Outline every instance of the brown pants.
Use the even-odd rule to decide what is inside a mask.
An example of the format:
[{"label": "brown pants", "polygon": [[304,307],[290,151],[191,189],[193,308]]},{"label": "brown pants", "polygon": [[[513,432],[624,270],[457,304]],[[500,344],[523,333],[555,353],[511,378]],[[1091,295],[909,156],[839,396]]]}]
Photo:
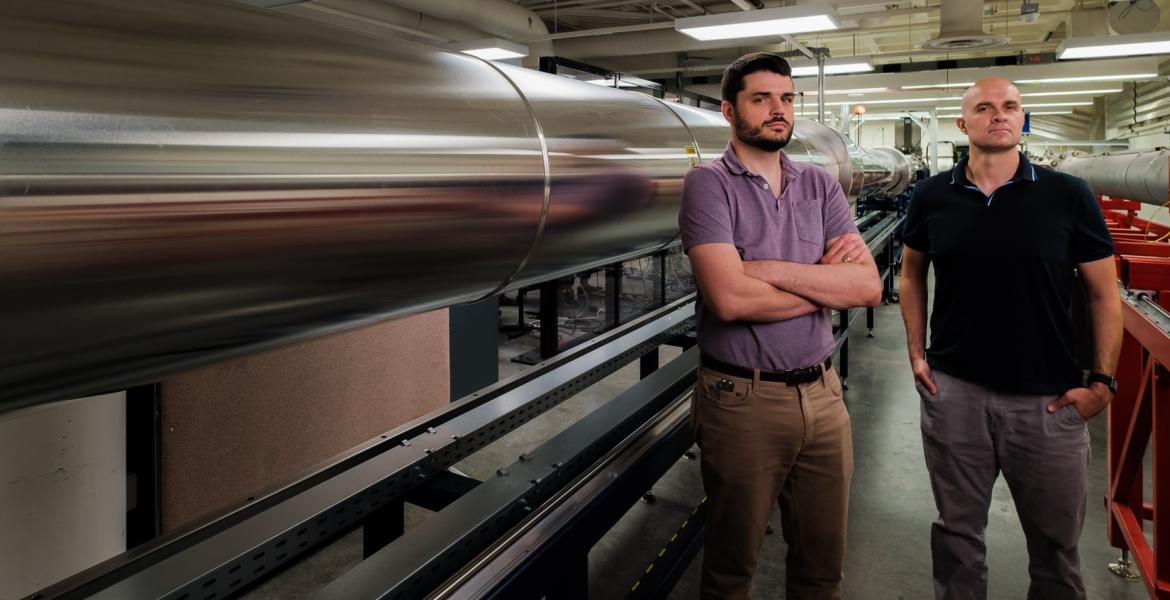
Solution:
[{"label": "brown pants", "polygon": [[[849,485],[853,469],[851,427],[838,375],[831,369],[815,382],[795,386],[758,380],[727,376],[701,367],[691,416],[702,455],[702,477],[709,502],[700,598],[707,599],[749,599],[751,581],[774,502],[779,502],[783,535],[788,547],[786,566],[788,599],[840,599],[845,546]],[[717,389],[719,379],[729,379],[735,388],[727,392]]]}]

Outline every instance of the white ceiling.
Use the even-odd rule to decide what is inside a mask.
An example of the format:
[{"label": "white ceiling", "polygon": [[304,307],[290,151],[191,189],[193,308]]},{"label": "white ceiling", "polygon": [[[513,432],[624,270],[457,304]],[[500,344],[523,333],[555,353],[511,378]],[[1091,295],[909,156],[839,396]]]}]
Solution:
[{"label": "white ceiling", "polygon": [[[536,55],[549,53],[607,69],[667,82],[671,89],[681,80],[686,91],[717,98],[719,72],[738,56],[751,51],[800,52],[812,48],[827,48],[832,58],[861,57],[878,67],[874,74],[826,76],[826,98],[829,103],[867,102],[871,113],[892,110],[946,109],[956,106],[960,88],[907,90],[907,86],[969,82],[984,76],[995,75],[1017,80],[1076,75],[1146,73],[1155,75],[1168,57],[1052,63],[1052,53],[1065,37],[1109,34],[1106,9],[1110,0],[1039,0],[1039,17],[1030,24],[1021,19],[1021,0],[983,1],[981,29],[977,17],[970,28],[1009,39],[1006,43],[988,49],[945,52],[919,49],[920,44],[939,35],[942,2],[970,4],[981,0],[830,0],[842,29],[816,34],[701,43],[672,29],[675,18],[743,10],[729,0],[301,0],[242,0],[256,4],[279,3],[278,10],[374,32],[438,45],[480,37],[499,37],[528,45],[533,54],[526,64],[534,66]],[[1081,84],[1022,84],[1026,104],[1087,102],[1118,88],[1120,83],[1094,82]],[[1035,65],[946,69],[938,61],[988,60],[991,56]],[[1170,0],[1138,0],[1140,8],[1156,2],[1162,13],[1154,30],[1170,30]],[[770,8],[814,0],[739,0],[740,4],[754,3]],[[1033,110],[1074,110],[1081,116],[1093,116],[1092,105],[1065,107],[1042,107]],[[815,78],[797,78],[798,91],[815,91]],[[1150,22],[1149,11],[1129,14],[1131,22]],[[815,111],[816,95],[804,96],[805,107]],[[1071,92],[1064,96],[1031,96],[1037,92]]]}]

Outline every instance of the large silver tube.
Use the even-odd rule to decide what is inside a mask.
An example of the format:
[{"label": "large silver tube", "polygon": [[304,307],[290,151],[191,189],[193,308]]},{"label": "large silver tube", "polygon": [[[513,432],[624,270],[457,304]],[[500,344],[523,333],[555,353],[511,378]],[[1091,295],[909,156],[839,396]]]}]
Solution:
[{"label": "large silver tube", "polygon": [[1079,177],[1087,182],[1095,194],[1133,200],[1161,206],[1170,201],[1170,150],[1155,150],[1112,153],[1099,155],[1068,155],[1058,158],[1055,164],[1056,170]]},{"label": "large silver tube", "polygon": [[[396,316],[444,306],[660,248],[673,239],[681,180],[694,161],[719,157],[729,132],[719,115],[665,104],[646,96],[598,87],[413,44],[389,42],[222,0],[200,2],[107,0],[45,2],[14,0],[0,4],[0,248],[0,410],[125,387],[184,368]],[[843,184],[855,180],[849,149],[829,129],[800,121],[792,153],[836,171]]]}]

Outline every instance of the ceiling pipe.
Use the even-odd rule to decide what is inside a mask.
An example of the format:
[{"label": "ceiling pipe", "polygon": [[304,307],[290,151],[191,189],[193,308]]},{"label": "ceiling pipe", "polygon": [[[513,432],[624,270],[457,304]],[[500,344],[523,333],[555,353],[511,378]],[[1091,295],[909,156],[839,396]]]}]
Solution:
[{"label": "ceiling pipe", "polygon": [[[766,45],[777,36],[748,39],[736,39],[702,42],[673,30],[673,25],[656,24],[638,30],[608,35],[594,39],[585,37],[583,32],[574,32],[576,38],[558,43],[558,52],[562,55],[585,60],[600,58],[735,48]],[[900,33],[907,31],[907,24],[876,27],[851,27],[829,32],[820,32],[814,35],[822,41],[860,34]],[[926,30],[938,24],[935,16],[939,11],[938,7],[931,8],[903,9],[869,15],[860,14],[844,16],[841,20],[852,20],[870,16],[929,13],[930,20],[912,25],[916,31]],[[1074,10],[1044,12],[1041,18],[1050,22],[1053,18],[1062,21],[1075,11]],[[1038,30],[1038,26],[1034,24],[1028,27]]]},{"label": "ceiling pipe", "polygon": [[531,40],[547,35],[548,31],[544,22],[535,12],[506,0],[386,0],[391,4],[438,18],[463,24],[486,32],[491,35],[513,40],[528,45],[529,54],[523,61],[524,66],[536,68],[541,56],[555,56],[552,41]]},{"label": "ceiling pipe", "polygon": [[[623,73],[641,76],[682,72],[689,73],[717,72],[725,69],[731,63],[727,62],[721,62],[717,64],[689,65],[677,67],[668,67],[637,69],[622,69]],[[1016,44],[1007,44],[997,47],[998,51],[1037,49],[1053,49],[1060,43],[1057,41],[1037,42],[1024,42]],[[900,58],[910,56],[935,55],[941,54],[936,50],[916,50],[908,52],[903,51],[897,52],[891,52],[872,55],[865,55],[866,58],[874,60],[882,58]]]},{"label": "ceiling pipe", "polygon": [[1008,37],[985,34],[983,27],[983,5],[966,0],[943,0],[940,9],[940,23],[938,35],[922,43],[919,47],[937,50],[952,51],[988,48],[1002,45],[1008,42]]},{"label": "ceiling pipe", "polygon": [[[363,32],[434,45],[441,45],[449,42],[479,39],[489,37],[487,33],[471,27],[422,14],[375,0],[308,0],[271,7],[275,11]],[[257,4],[264,0],[243,0],[248,4]]]}]

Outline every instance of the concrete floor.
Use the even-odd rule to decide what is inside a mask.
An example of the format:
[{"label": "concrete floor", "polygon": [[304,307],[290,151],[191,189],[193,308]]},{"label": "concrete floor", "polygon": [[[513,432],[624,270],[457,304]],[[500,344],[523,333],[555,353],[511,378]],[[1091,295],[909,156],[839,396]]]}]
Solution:
[{"label": "concrete floor", "polygon": [[[853,423],[856,468],[852,488],[845,586],[845,598],[925,600],[931,598],[929,531],[935,513],[924,466],[919,433],[919,402],[909,372],[898,306],[878,307],[874,338],[866,338],[865,318],[856,319],[851,331],[847,400]],[[703,496],[697,462],[683,458],[653,487],[656,503],[639,502],[590,553],[590,598],[621,598]],[[565,423],[603,404],[638,379],[636,362],[460,463],[457,468],[478,479],[494,476],[495,470],[560,431]],[[1094,419],[1090,425],[1093,447],[1088,514],[1081,545],[1083,570],[1089,598],[1113,600],[1147,598],[1142,583],[1123,581],[1110,573],[1105,565],[1119,556],[1105,539],[1105,516],[1101,502],[1105,485],[1104,418]],[[1024,541],[1007,487],[1001,480],[995,491],[988,532],[990,576],[989,599],[1024,598],[1027,587],[1027,559]],[[360,559],[360,534],[350,535],[249,594],[249,598],[305,598]],[[754,584],[755,598],[783,598],[784,544],[778,531],[766,539],[762,562]],[[514,355],[536,346],[536,337],[525,336],[501,343],[501,379],[526,368],[509,360]],[[699,557],[690,566],[669,598],[689,599],[698,597]],[[414,510],[407,516],[411,523],[426,517],[426,511]],[[661,349],[663,362],[678,354],[677,349]]]},{"label": "concrete floor", "polygon": [[[878,307],[873,338],[866,338],[865,318],[856,319],[851,329],[847,402],[852,417],[855,453],[855,474],[852,484],[844,594],[845,598],[907,600],[932,599],[929,529],[936,515],[924,464],[919,429],[919,401],[910,374],[898,305]],[[663,542],[692,509],[701,489],[697,462],[683,460],[654,487],[658,502],[637,505],[591,555],[591,598],[616,598],[625,593],[614,581],[632,581],[658,549],[636,550],[640,538],[654,537]],[[1106,565],[1120,555],[1105,539],[1106,514],[1102,507],[1105,485],[1105,419],[1101,417],[1089,422],[1093,453],[1090,471],[1089,508],[1081,543],[1082,568],[1089,599],[1112,600],[1148,598],[1141,583],[1122,580],[1110,573]],[[989,599],[1025,598],[1028,583],[1026,547],[1008,488],[1001,478],[995,489],[988,528]],[[778,531],[765,539],[762,562],[753,585],[755,598],[783,598],[785,545]],[[700,553],[670,596],[671,600],[698,598]],[[638,563],[632,555],[640,552],[644,560]]]}]

